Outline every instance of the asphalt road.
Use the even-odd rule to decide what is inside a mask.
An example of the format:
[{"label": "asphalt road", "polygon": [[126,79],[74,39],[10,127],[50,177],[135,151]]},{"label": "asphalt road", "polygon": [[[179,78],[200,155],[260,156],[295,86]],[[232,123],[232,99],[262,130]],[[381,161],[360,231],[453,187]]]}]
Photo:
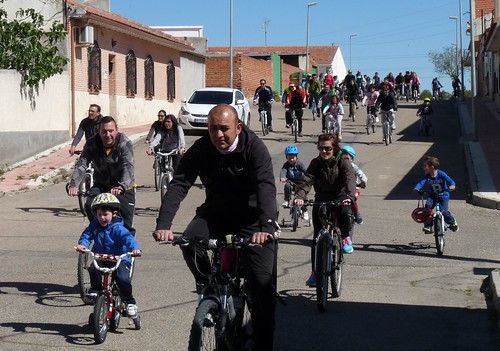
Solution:
[{"label": "asphalt road", "polygon": [[[365,223],[356,227],[353,254],[347,256],[342,297],[328,302],[326,314],[317,313],[314,290],[306,287],[305,282],[311,270],[309,259],[312,228],[303,225],[293,233],[284,228],[279,253],[279,290],[287,303],[286,307],[278,305],[275,351],[364,350],[499,350],[500,337],[479,290],[483,279],[500,264],[498,254],[500,221],[497,211],[472,206],[466,203],[466,175],[456,109],[452,103],[434,103],[436,134],[431,137],[418,136],[418,122],[415,104],[402,104],[397,114],[396,141],[390,146],[383,145],[380,130],[369,136],[364,131],[364,111],[360,112],[355,122],[344,121],[344,142],[355,146],[358,156],[356,160],[368,176],[368,186],[362,193],[360,204]],[[135,223],[144,255],[139,259],[134,279],[134,292],[142,316],[143,328],[137,332],[124,318],[117,333],[109,333],[105,344],[95,345],[87,320],[92,308],[82,304],[75,289],[77,255],[72,248],[87,223],[79,213],[76,199],[66,196],[63,184],[0,198],[0,350],[177,350],[186,350],[190,325],[196,306],[193,280],[184,263],[178,248],[156,244],[151,237],[161,197],[153,189],[152,158],[145,155],[145,146],[140,140],[136,145],[136,161],[138,190]],[[422,234],[421,225],[412,221],[410,214],[418,201],[411,189],[423,175],[420,158],[427,154],[437,155],[441,160],[442,168],[458,183],[458,192],[451,197],[450,208],[460,223],[460,232],[447,235],[444,257],[437,257],[432,236]],[[276,177],[284,160],[283,148],[292,142],[292,135],[284,127],[284,112],[278,104],[273,108],[276,132],[263,138],[272,155]],[[317,154],[315,139],[320,128],[319,121],[313,122],[307,110],[303,137],[298,145],[301,159],[307,164]],[[180,208],[172,229],[180,233],[192,217],[195,207],[203,201],[203,189],[194,187]],[[254,110],[251,124],[260,136],[257,114]],[[278,202],[284,201],[282,185],[278,184]],[[197,136],[187,136],[189,145]]]}]

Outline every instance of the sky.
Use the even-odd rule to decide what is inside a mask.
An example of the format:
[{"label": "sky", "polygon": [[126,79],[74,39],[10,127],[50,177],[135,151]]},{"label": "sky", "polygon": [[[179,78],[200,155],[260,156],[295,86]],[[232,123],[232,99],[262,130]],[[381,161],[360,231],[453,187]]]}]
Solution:
[{"label": "sky", "polygon": [[[432,78],[437,76],[447,92],[452,91],[450,78],[436,73],[428,55],[431,50],[441,52],[443,48],[456,45],[457,22],[448,16],[459,16],[459,0],[321,0],[317,0],[315,6],[309,7],[309,45],[339,45],[347,68],[351,61],[353,72],[359,71],[372,77],[377,70],[382,77],[392,71],[395,77],[399,72],[416,71],[422,82],[422,89],[431,89]],[[307,31],[307,11],[310,1],[294,0],[279,1],[273,0],[233,0],[233,17],[232,36],[233,46],[266,46],[283,46],[306,45]],[[208,46],[230,46],[230,0],[189,0],[179,1],[157,0],[110,0],[112,12],[149,26],[204,26],[204,35],[208,40]],[[467,49],[471,38],[464,33],[469,16],[469,1],[462,1],[462,48]],[[470,89],[469,79],[465,78],[466,89]]]}]

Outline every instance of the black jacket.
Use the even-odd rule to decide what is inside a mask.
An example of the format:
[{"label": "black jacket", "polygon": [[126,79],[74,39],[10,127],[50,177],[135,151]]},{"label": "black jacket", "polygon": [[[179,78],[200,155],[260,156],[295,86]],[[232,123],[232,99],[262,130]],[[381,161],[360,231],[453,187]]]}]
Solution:
[{"label": "black jacket", "polygon": [[198,177],[205,187],[206,199],[198,210],[207,213],[209,217],[221,221],[231,222],[233,228],[244,228],[259,223],[261,231],[274,233],[275,229],[274,225],[277,215],[275,178],[270,154],[263,142],[244,125],[236,149],[230,154],[221,154],[212,144],[208,134],[197,140],[185,153],[163,199],[157,223],[156,229],[170,229],[174,217],[182,201]]}]

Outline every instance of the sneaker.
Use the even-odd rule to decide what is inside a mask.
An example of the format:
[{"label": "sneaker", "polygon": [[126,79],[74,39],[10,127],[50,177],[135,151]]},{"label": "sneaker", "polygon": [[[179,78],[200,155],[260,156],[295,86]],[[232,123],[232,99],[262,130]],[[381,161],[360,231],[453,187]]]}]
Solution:
[{"label": "sneaker", "polygon": [[286,128],[290,128],[292,126],[290,124],[286,124]]},{"label": "sneaker", "polygon": [[138,312],[137,305],[135,304],[127,304],[127,315],[128,317],[133,319],[137,318],[137,310]]},{"label": "sneaker", "polygon": [[361,214],[359,213],[357,213],[355,217],[355,219],[356,223],[360,225],[363,224],[363,220]]},{"label": "sneaker", "polygon": [[269,132],[273,132],[273,130],[272,126],[268,126],[268,130]]},{"label": "sneaker", "polygon": [[311,287],[316,287],[316,277],[315,272],[312,272],[310,276],[306,282],[306,286]]},{"label": "sneaker", "polygon": [[290,205],[289,201],[285,201],[284,203],[283,201],[282,207],[287,208],[291,207],[290,206]]},{"label": "sneaker", "polygon": [[454,232],[456,232],[460,229],[459,228],[457,221],[456,220],[451,224],[449,226],[450,230]]},{"label": "sneaker", "polygon": [[433,232],[433,228],[432,224],[430,225],[425,225],[423,229],[422,229],[425,234],[432,234]]},{"label": "sneaker", "polygon": [[98,291],[96,290],[90,289],[85,295],[86,298],[91,301],[95,301],[98,295]]},{"label": "sneaker", "polygon": [[375,122],[378,123],[379,123],[379,117],[378,116],[375,118]]},{"label": "sneaker", "polygon": [[350,237],[344,237],[342,241],[343,248],[343,252],[349,254],[353,252],[352,242]]},{"label": "sneaker", "polygon": [[308,211],[304,211],[302,215],[304,221],[308,222],[309,220],[309,216]]},{"label": "sneaker", "polygon": [[303,137],[303,134],[302,133],[298,133],[299,138],[300,137]]},{"label": "sneaker", "polygon": [[396,129],[396,126],[394,121],[391,126],[391,129],[394,130]]}]

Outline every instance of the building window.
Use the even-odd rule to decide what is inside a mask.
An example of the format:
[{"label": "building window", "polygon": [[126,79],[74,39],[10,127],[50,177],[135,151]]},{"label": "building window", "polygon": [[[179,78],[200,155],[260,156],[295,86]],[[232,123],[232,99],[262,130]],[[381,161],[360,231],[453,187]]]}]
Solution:
[{"label": "building window", "polygon": [[137,63],[136,56],[132,50],[126,55],[126,93],[128,97],[134,97],[137,93]]},{"label": "building window", "polygon": [[145,98],[150,99],[154,96],[154,62],[150,54],[148,56],[145,61],[144,65],[145,71]]},{"label": "building window", "polygon": [[169,61],[167,65],[167,100],[171,101],[175,99],[175,67],[172,61]]},{"label": "building window", "polygon": [[89,49],[88,54],[88,88],[90,92],[98,93],[102,89],[101,72],[101,51],[97,42],[98,41],[94,41],[94,45]]}]

